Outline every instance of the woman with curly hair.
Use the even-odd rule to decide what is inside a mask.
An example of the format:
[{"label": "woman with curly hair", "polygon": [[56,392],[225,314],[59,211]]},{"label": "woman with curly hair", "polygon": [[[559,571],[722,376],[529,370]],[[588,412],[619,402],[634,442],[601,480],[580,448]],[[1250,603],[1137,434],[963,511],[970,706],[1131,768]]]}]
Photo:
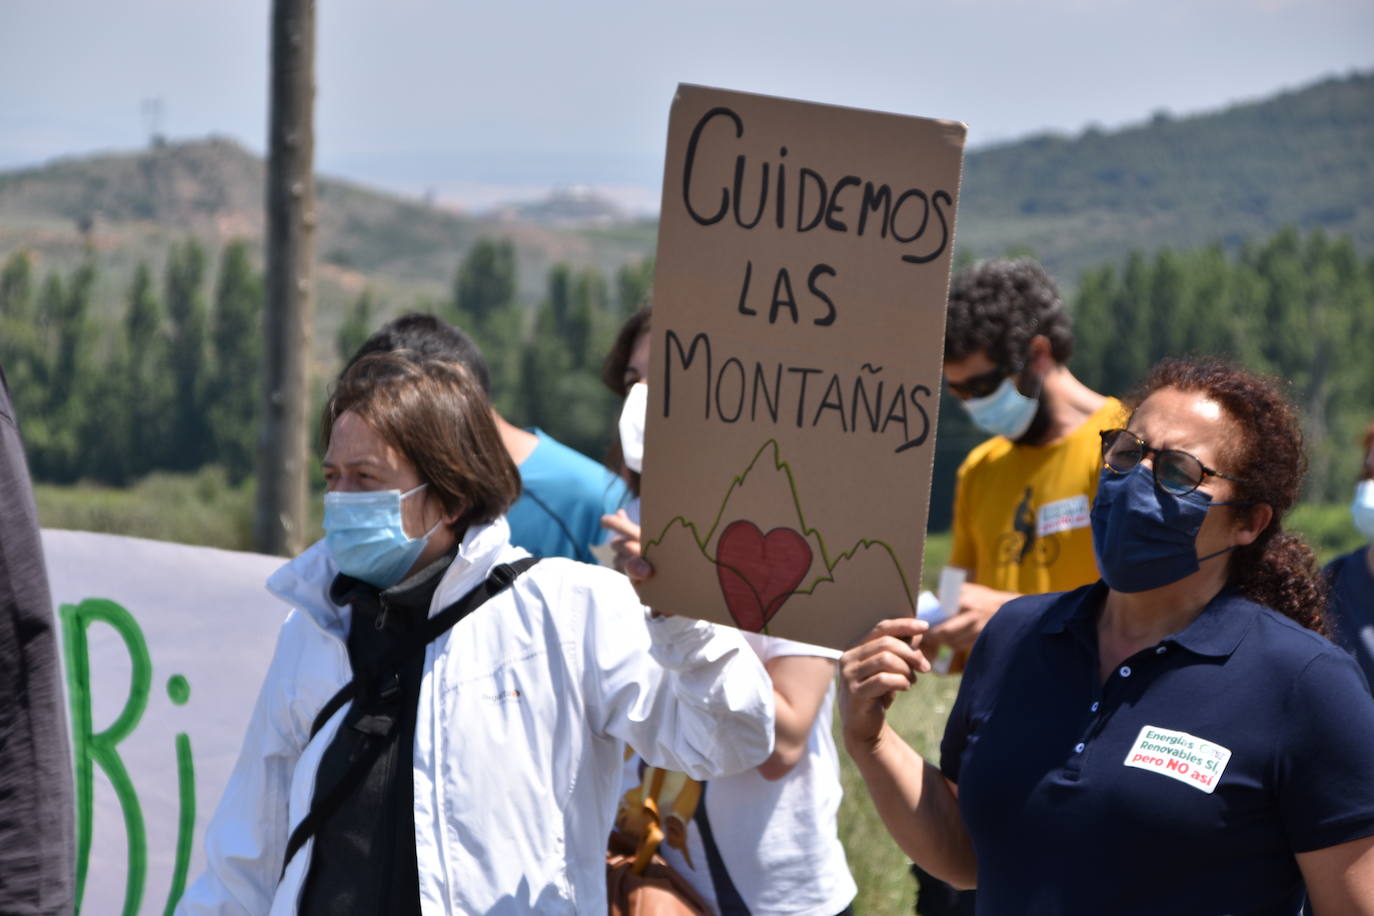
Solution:
[{"label": "woman with curly hair", "polygon": [[1090,516],[1101,581],[1074,591],[1017,599],[997,613],[976,643],[942,742],[940,767],[925,762],[884,723],[885,708],[929,665],[919,648],[925,624],[909,618],[884,621],[842,659],[844,738],[890,831],[916,862],[957,885],[978,887],[978,913],[1132,914],[1160,912],[1294,914],[1307,891],[1317,913],[1374,914],[1374,706],[1354,661],[1324,638],[1324,587],[1311,551],[1281,525],[1299,493],[1304,464],[1298,417],[1273,382],[1219,361],[1167,361],[1154,368],[1124,429],[1103,431],[1101,482]]}]

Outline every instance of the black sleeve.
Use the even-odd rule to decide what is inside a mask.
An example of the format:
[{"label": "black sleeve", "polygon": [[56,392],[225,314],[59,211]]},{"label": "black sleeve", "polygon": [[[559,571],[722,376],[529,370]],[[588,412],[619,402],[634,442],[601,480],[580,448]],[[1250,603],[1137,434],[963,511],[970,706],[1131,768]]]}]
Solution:
[{"label": "black sleeve", "polygon": [[70,757],[53,610],[46,574],[33,495],[7,383],[0,366],[0,737],[0,804],[5,809],[0,821],[0,912],[11,915],[69,913],[74,909],[73,795]]}]

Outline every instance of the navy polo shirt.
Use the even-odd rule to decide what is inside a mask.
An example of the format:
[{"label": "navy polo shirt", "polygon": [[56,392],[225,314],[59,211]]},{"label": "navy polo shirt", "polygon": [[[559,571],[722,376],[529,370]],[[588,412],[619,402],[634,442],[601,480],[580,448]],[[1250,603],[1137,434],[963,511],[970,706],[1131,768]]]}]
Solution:
[{"label": "navy polo shirt", "polygon": [[974,647],[942,743],[942,771],[959,787],[959,802],[978,858],[978,914],[1295,914],[1304,897],[1295,855],[1374,834],[1374,705],[1355,661],[1331,643],[1271,610],[1226,591],[1214,599],[1186,629],[1122,661],[1104,686],[1099,681],[1096,623],[1107,589],[1102,583],[1065,593],[1024,597],[1006,604],[991,620]]}]

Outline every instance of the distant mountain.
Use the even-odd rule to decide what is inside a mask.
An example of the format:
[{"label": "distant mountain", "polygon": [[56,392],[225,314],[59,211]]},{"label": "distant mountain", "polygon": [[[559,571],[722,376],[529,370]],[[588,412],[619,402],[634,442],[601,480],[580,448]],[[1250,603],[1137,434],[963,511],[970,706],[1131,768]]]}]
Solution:
[{"label": "distant mountain", "polygon": [[[69,268],[79,260],[88,239],[100,255],[102,271],[95,301],[122,308],[129,280],[140,259],[159,267],[171,242],[193,234],[213,249],[233,237],[259,241],[264,235],[264,161],[228,139],[212,138],[200,141],[162,144],[137,152],[99,154],[61,159],[33,168],[0,173],[0,260],[19,247],[32,249],[43,267]],[[471,217],[341,180],[323,177],[317,181],[318,351],[327,353],[345,305],[368,285],[392,312],[414,305],[417,297],[446,298],[461,256],[480,236],[510,237],[518,248],[519,296],[533,304],[544,295],[547,270],[559,261],[609,271],[653,251],[655,225],[628,221],[528,219],[521,215]],[[603,217],[608,210],[598,199],[587,198],[583,205]]]},{"label": "distant mountain", "polygon": [[613,201],[592,189],[583,187],[555,190],[542,199],[531,202],[511,204],[497,211],[498,218],[521,220],[547,225],[565,227],[588,226],[607,226],[629,222],[630,216]]},{"label": "distant mountain", "polygon": [[1189,248],[1219,240],[1234,248],[1249,238],[1264,238],[1286,224],[1351,236],[1360,251],[1374,251],[1374,77],[1373,73],[1328,80],[1258,102],[1235,105],[1219,112],[1180,117],[1158,112],[1147,124],[1111,132],[1090,129],[1074,138],[1046,135],[968,154],[957,226],[957,250],[983,257],[1012,249],[1031,249],[1064,280],[1073,282],[1082,269],[1121,257],[1132,249]]}]

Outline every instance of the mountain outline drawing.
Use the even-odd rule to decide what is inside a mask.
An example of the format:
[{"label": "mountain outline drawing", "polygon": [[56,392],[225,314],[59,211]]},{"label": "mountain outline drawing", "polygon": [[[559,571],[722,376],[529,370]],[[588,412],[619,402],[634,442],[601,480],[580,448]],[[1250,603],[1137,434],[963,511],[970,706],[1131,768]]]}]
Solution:
[{"label": "mountain outline drawing", "polygon": [[[883,554],[898,578],[910,608],[915,606],[911,581],[892,547],[882,539],[860,538],[844,550],[832,553],[818,527],[808,524],[793,469],[782,456],[780,444],[771,437],[763,442],[743,471],[733,476],[709,525],[705,527],[681,513],[672,517],[654,537],[645,541],[645,555],[670,538],[675,528],[686,530],[702,557],[716,569],[726,607],[740,628],[765,633],[768,621],[795,595],[813,595],[820,586],[835,582],[837,570],[863,553],[874,549]],[[751,482],[768,487],[775,478],[750,477],[755,471],[776,471],[787,486],[785,498],[796,518],[786,518],[783,525],[766,525],[759,519],[728,512],[732,499]],[[737,535],[742,524],[754,530],[748,533],[748,559],[722,563],[719,543],[732,529]],[[773,557],[773,565],[792,566],[809,546],[808,566],[798,574],[794,570],[763,569],[763,552],[780,539],[787,542],[782,553]],[[779,576],[784,581],[786,589],[779,591]],[[766,504],[774,505],[779,499],[768,499]],[[762,460],[771,453],[771,462]]]}]

